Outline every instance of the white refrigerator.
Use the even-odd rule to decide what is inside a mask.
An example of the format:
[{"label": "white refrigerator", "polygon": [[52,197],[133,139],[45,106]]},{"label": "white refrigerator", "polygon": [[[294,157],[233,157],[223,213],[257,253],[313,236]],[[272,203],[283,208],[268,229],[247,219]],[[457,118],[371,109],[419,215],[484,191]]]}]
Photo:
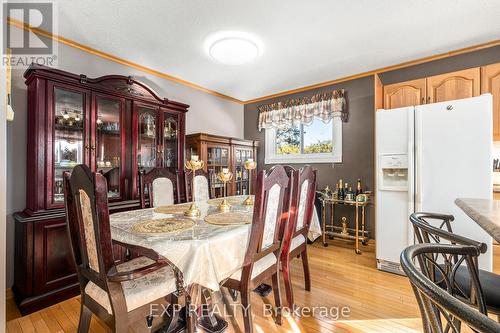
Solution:
[{"label": "white refrigerator", "polygon": [[452,214],[455,218],[452,227],[452,232],[487,244],[489,250],[478,258],[481,269],[492,271],[492,238],[453,203],[457,197],[492,199],[492,95],[486,94],[478,97],[396,109],[376,111],[376,229],[376,255],[378,269],[401,274],[398,257],[404,248],[414,243],[413,229],[409,217],[410,213],[419,211]]}]

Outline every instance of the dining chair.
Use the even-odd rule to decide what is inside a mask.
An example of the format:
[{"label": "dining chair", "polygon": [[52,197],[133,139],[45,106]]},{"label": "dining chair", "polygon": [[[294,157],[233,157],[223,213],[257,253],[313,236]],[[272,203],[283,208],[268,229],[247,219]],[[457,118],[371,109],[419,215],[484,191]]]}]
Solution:
[{"label": "dining chair", "polygon": [[222,285],[240,293],[244,320],[245,333],[253,332],[251,308],[251,289],[259,285],[265,280],[271,278],[274,295],[276,310],[275,322],[280,325],[282,321],[280,288],[279,287],[279,257],[281,249],[280,221],[284,212],[284,196],[289,180],[283,167],[277,165],[266,175],[265,171],[259,172],[256,180],[254,208],[249,240],[242,268],[230,276]]},{"label": "dining chair", "polygon": [[[410,220],[413,226],[417,243],[445,243],[472,246],[476,247],[480,253],[484,253],[488,250],[486,244],[478,242],[456,234],[452,233],[452,224],[454,217],[450,215],[432,213],[418,212],[410,215]],[[482,288],[486,306],[490,312],[500,316],[500,275],[487,271],[478,269],[477,257],[473,257],[475,268],[478,272],[478,277]],[[456,271],[455,285],[453,286],[455,294],[459,296],[465,301],[473,305],[477,305],[477,301],[471,289],[471,282],[470,277],[465,267],[459,266]],[[441,270],[436,270],[432,264],[429,268],[431,278],[444,288],[447,287],[443,284]],[[447,258],[441,258],[442,261]]]},{"label": "dining chair", "polygon": [[180,203],[180,189],[178,171],[174,174],[165,168],[155,168],[146,173],[143,169],[139,173],[139,183],[141,207],[144,209],[149,205],[149,207],[155,207],[171,205],[175,203]]},{"label": "dining chair", "polygon": [[[201,169],[196,171],[194,179],[195,183],[195,201],[206,201],[214,197],[214,195],[209,173]],[[192,176],[192,170],[185,169],[184,172],[185,189],[186,197],[186,202],[192,201],[191,194],[191,183],[193,179]]]},{"label": "dining chair", "polygon": [[285,207],[289,207],[288,214],[284,214],[281,223],[282,232],[284,233],[282,250],[280,255],[281,269],[283,275],[285,290],[288,306],[290,309],[294,309],[293,289],[291,280],[290,263],[294,258],[301,257],[304,274],[305,290],[310,292],[311,288],[310,270],[308,262],[307,243],[308,232],[315,207],[314,206],[316,186],[316,171],[310,166],[306,166],[300,170],[296,170],[289,166],[284,166],[285,170],[290,180],[285,196]]},{"label": "dining chair", "polygon": [[[477,269],[474,262],[481,253],[478,247],[448,244],[435,244],[426,243],[410,246],[401,253],[400,261],[402,268],[409,279],[420,310],[424,332],[428,333],[461,332],[463,323],[471,328],[476,332],[493,333],[500,332],[500,324],[488,317],[486,306],[482,297],[482,291]],[[455,289],[451,287],[455,284],[455,271],[461,267],[465,269],[471,282],[471,288],[478,297],[478,311],[455,294]],[[451,265],[449,271],[444,271],[440,262],[433,259],[438,257],[457,258],[454,262],[448,261]],[[447,288],[438,285],[431,275],[430,266],[442,273],[442,282]],[[415,258],[420,263],[418,268],[415,263]]]},{"label": "dining chair", "polygon": [[[107,185],[104,176],[99,173],[93,173],[86,165],[78,165],[72,171],[63,173],[65,196],[65,209],[69,238],[81,292],[81,306],[78,333],[88,332],[92,314],[96,315],[115,332],[127,332],[130,323],[138,323],[139,332],[151,332],[161,327],[167,332],[177,332],[185,328],[192,329],[189,311],[185,311],[181,314],[176,310],[179,296],[184,295],[186,306],[190,305],[190,297],[184,290],[182,272],[168,260],[149,249],[138,246],[113,242],[130,248],[142,256],[117,265],[114,260],[108,208]],[[152,313],[152,306],[159,310],[159,317]],[[160,312],[165,308],[165,316]]]}]

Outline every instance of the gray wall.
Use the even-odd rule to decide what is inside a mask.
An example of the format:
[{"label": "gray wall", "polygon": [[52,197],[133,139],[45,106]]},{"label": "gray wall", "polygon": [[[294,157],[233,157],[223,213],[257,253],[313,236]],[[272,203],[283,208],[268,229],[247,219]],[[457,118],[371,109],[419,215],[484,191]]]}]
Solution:
[{"label": "gray wall", "polygon": [[[269,168],[273,165],[263,165],[264,157],[265,138],[264,131],[258,132],[257,128],[258,106],[263,105],[290,98],[305,96],[309,96],[315,93],[335,89],[345,89],[347,93],[347,100],[349,112],[349,121],[343,126],[343,163],[337,164],[333,167],[329,164],[314,164],[314,160],[310,162],[318,171],[318,188],[323,188],[327,185],[334,186],[335,182],[340,178],[352,183],[359,177],[363,182],[366,189],[373,190],[374,178],[374,145],[373,141],[374,123],[374,90],[373,77],[348,81],[334,85],[271,99],[252,104],[245,105],[245,139],[259,139],[262,148],[259,152],[259,167]],[[460,55],[417,65],[384,73],[379,76],[384,84],[390,84],[459,70],[474,67],[500,62],[500,46]],[[374,237],[374,222],[373,209],[369,209],[367,216],[367,226],[371,233],[370,237]],[[353,215],[348,211],[339,209],[336,219],[337,223],[341,216],[347,216],[349,221],[353,222]]]},{"label": "gray wall", "polygon": [[[58,58],[58,68],[74,73],[85,74],[89,77],[96,77],[111,74],[131,75],[150,86],[161,96],[191,105],[186,116],[186,134],[203,132],[243,138],[243,105],[170,81],[138,71],[134,69],[81,51],[59,43]],[[14,70],[12,81],[13,91],[12,100],[15,111],[15,122],[8,123],[7,134],[8,149],[7,157],[7,286],[11,287],[13,283],[14,265],[14,224],[12,213],[25,209],[27,124],[27,91],[24,81],[23,70]]]},{"label": "gray wall", "polygon": [[[365,190],[373,190],[374,168],[373,164],[374,144],[373,140],[374,122],[374,81],[372,76],[329,86],[251,104],[245,105],[245,138],[259,140],[261,148],[258,153],[259,169],[272,167],[264,164],[265,129],[260,132],[257,129],[258,114],[257,106],[291,98],[308,96],[318,93],[339,89],[344,89],[346,93],[347,107],[349,115],[348,121],[343,124],[343,162],[339,164],[315,164],[312,160],[313,167],[318,170],[318,188],[323,188],[327,185],[334,188],[336,181],[340,178],[353,185],[359,177],[362,181]],[[343,216],[347,216],[349,223],[354,221],[354,210],[349,207],[338,207],[336,211],[336,222]],[[374,216],[372,207],[368,207],[366,219],[368,230],[373,231]],[[294,164],[294,167],[301,167],[301,164]]]}]

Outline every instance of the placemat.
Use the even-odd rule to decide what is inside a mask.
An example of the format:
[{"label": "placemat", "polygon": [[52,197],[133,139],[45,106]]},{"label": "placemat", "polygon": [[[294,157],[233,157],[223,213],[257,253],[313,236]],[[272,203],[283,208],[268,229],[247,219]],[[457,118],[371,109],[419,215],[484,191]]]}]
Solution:
[{"label": "placemat", "polygon": [[133,226],[132,229],[134,232],[143,233],[166,233],[183,230],[191,228],[195,223],[189,218],[177,217],[172,218],[167,218],[150,220],[144,221]]},{"label": "placemat", "polygon": [[247,212],[235,211],[230,211],[232,212],[217,213],[209,215],[205,217],[205,222],[216,225],[243,225],[252,223],[252,215]]},{"label": "placemat", "polygon": [[188,204],[180,204],[174,205],[162,206],[154,208],[154,212],[156,213],[171,214],[182,214],[190,207],[191,203],[186,203]]},{"label": "placemat", "polygon": [[[228,197],[225,201],[231,205],[238,205],[242,204],[246,197],[240,198],[242,197],[236,198],[238,197]],[[224,198],[214,198],[216,199],[211,199],[207,201],[209,205],[216,206],[220,205]]]}]

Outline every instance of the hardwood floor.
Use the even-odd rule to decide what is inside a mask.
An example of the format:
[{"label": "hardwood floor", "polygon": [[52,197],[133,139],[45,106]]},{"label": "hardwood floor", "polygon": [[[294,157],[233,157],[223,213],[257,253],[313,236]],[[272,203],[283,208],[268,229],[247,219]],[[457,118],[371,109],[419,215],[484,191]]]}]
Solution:
[{"label": "hardwood floor", "polygon": [[[406,277],[383,272],[376,270],[374,248],[371,244],[363,248],[365,252],[361,255],[355,255],[351,243],[340,241],[331,241],[331,245],[326,248],[317,243],[309,247],[310,263],[312,282],[312,292],[306,292],[303,288],[303,274],[300,260],[294,260],[292,266],[295,301],[300,306],[318,307],[314,316],[292,317],[286,316],[281,327],[274,324],[273,318],[263,316],[265,304],[274,304],[273,295],[261,299],[257,294],[252,294],[252,311],[254,315],[255,333],[275,332],[421,332],[421,323],[418,308]],[[79,298],[76,297],[27,316],[10,320],[7,324],[7,333],[20,332],[25,333],[32,332],[49,333],[60,332],[76,332],[79,315]],[[226,332],[243,332],[243,322],[240,308],[230,306],[239,302],[234,303],[228,293],[224,291],[222,297],[217,303],[220,310],[226,305],[227,313],[231,313],[234,307],[234,316],[229,319],[229,328]],[[341,310],[343,306],[349,309],[348,316],[336,318],[336,312],[326,313],[319,308],[324,307]],[[91,333],[108,332],[107,328],[94,317],[91,326]],[[495,255],[496,271],[500,270],[500,254],[498,250]],[[132,327],[128,332],[136,332]],[[14,313],[11,308],[8,313]]]}]

